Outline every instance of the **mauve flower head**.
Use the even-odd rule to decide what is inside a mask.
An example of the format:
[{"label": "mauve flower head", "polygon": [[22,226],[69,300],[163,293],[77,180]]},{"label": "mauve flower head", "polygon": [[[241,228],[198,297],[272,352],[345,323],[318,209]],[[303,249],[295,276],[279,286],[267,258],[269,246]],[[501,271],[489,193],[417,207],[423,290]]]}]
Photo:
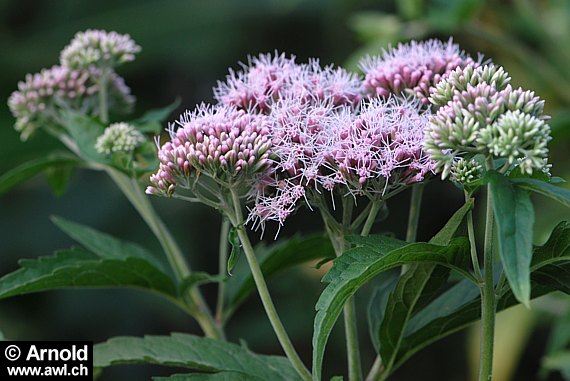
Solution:
[{"label": "mauve flower head", "polygon": [[310,101],[330,99],[334,105],[356,105],[361,98],[361,85],[360,78],[355,74],[331,65],[322,68],[317,59],[312,59],[306,64],[297,64],[294,56],[288,57],[283,54],[273,54],[267,54],[249,58],[247,65],[242,64],[242,70],[236,72],[231,70],[225,82],[219,82],[214,89],[215,98],[220,104],[231,105],[244,109],[249,109],[264,113],[270,113],[273,104],[282,98],[298,97]]},{"label": "mauve flower head", "polygon": [[368,57],[362,60],[360,65],[365,74],[363,86],[366,92],[371,96],[387,97],[391,94],[398,94],[412,95],[419,98],[425,105],[429,104],[430,87],[434,86],[452,70],[472,64],[476,65],[481,61],[481,57],[476,61],[460,49],[450,38],[447,42],[434,39],[420,42],[413,41],[405,44],[400,43],[397,47],[384,50],[380,56]]},{"label": "mauve flower head", "polygon": [[95,95],[98,89],[96,84],[89,72],[84,70],[71,70],[65,67],[54,66],[49,69],[44,69],[38,73],[26,75],[25,80],[18,83],[18,90],[13,92],[8,101],[8,105],[13,115],[17,120],[14,128],[21,133],[21,140],[26,140],[41,126],[52,121],[51,111],[57,106],[63,104],[67,107],[77,109],[90,109],[89,105],[95,102]]},{"label": "mauve flower head", "polygon": [[176,186],[191,189],[194,182],[204,175],[224,185],[239,188],[244,185],[251,185],[256,177],[265,171],[269,164],[269,149],[271,145],[265,115],[252,114],[234,107],[221,105],[216,106],[200,105],[193,111],[187,111],[174,123],[169,126],[170,141],[159,147],[158,155],[160,162],[159,170],[151,176],[152,186],[147,188],[147,193],[169,196],[174,192]]},{"label": "mauve flower head", "polygon": [[110,125],[105,129],[103,134],[97,138],[95,146],[96,151],[105,155],[109,155],[118,152],[131,152],[145,141],[144,135],[133,126],[124,122],[117,123],[114,123]]},{"label": "mauve flower head", "polygon": [[[18,90],[13,92],[8,101],[8,105],[13,115],[16,119],[15,129],[20,132],[22,140],[26,140],[39,128],[47,124],[58,124],[54,117],[61,108],[74,110],[89,114],[97,114],[99,107],[99,100],[98,95],[100,70],[94,67],[85,70],[81,69],[74,70],[61,66],[54,66],[49,69],[43,69],[38,73],[26,75],[25,80],[18,83]],[[135,99],[121,77],[114,73],[110,74],[108,84],[108,108],[110,112],[121,113],[131,112]]]},{"label": "mauve flower head", "polygon": [[270,105],[274,99],[279,98],[282,91],[290,86],[293,78],[299,75],[300,67],[295,62],[295,57],[286,57],[285,54],[268,54],[262,54],[257,57],[248,57],[248,64],[241,64],[242,69],[238,71],[230,69],[225,82],[219,81],[217,86],[213,89],[215,98],[220,104],[233,106],[244,109],[255,109],[263,112],[267,111]]},{"label": "mauve flower head", "polygon": [[133,61],[136,55],[141,49],[128,34],[120,34],[113,31],[109,32],[102,30],[85,30],[87,31],[77,33],[69,44],[62,51],[60,57],[61,65],[71,68],[87,68],[93,65],[101,68],[103,67],[112,68],[126,62]]},{"label": "mauve flower head", "polygon": [[333,167],[337,168],[338,173],[348,185],[350,192],[369,194],[385,193],[400,186],[422,181],[427,174],[433,170],[433,164],[423,149],[424,130],[428,122],[429,111],[421,111],[421,103],[414,99],[404,99],[391,96],[387,99],[374,99],[362,103],[360,109],[351,117],[342,113],[331,129],[338,136],[335,140],[335,144],[331,149],[331,158]]},{"label": "mauve flower head", "polygon": [[347,105],[351,105],[356,106],[362,97],[361,80],[355,73],[351,73],[344,69],[333,65],[322,67],[318,59],[310,59],[308,63],[300,65],[300,69],[292,79],[292,83],[289,87],[285,88],[282,95],[286,97],[299,97],[305,100],[326,100],[331,102],[334,106]]},{"label": "mauve flower head", "polygon": [[324,191],[370,197],[385,196],[391,191],[415,182],[422,181],[428,172],[432,171],[433,163],[423,151],[423,131],[428,121],[428,111],[420,111],[422,105],[418,100],[398,99],[393,97],[363,102],[359,107],[335,106],[332,97],[310,101],[298,98],[283,98],[274,104],[269,115],[269,128],[273,143],[272,147],[273,171],[258,190],[249,218],[254,227],[263,226],[266,221],[273,220],[281,224],[304,201],[309,207],[313,196]]},{"label": "mauve flower head", "polygon": [[470,66],[463,69],[457,69],[444,79],[433,89],[430,99],[435,106],[440,106],[436,114],[431,117],[429,127],[426,129],[424,147],[436,164],[436,169],[442,172],[442,178],[446,178],[459,158],[479,154],[496,158],[505,158],[509,164],[519,165],[522,172],[530,174],[534,169],[541,170],[548,153],[547,144],[550,139],[550,127],[543,121],[549,118],[543,114],[544,102],[530,91],[511,88],[509,76],[502,67],[490,65],[476,67]]}]

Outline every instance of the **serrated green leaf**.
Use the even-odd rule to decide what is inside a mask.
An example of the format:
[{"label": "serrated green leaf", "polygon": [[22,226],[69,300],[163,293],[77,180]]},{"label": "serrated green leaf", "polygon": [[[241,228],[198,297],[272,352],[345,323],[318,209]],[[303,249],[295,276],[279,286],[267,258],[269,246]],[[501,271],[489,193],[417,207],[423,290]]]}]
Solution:
[{"label": "serrated green leaf", "polygon": [[429,243],[436,245],[440,245],[444,246],[448,244],[452,239],[456,233],[468,212],[472,209],[474,205],[474,199],[469,199],[464,205],[455,212],[445,225],[435,236],[430,239]]},{"label": "serrated green leaf", "polygon": [[[331,284],[326,288],[317,303],[317,311],[313,340],[313,374],[319,379],[326,342],[334,324],[340,313],[342,303],[355,293],[357,289],[369,279],[367,272],[374,263],[387,259],[397,259],[396,257],[401,251],[405,252],[408,247],[421,248],[413,245],[426,245],[435,250],[439,249],[445,251],[453,236],[461,224],[465,216],[473,206],[473,199],[468,202],[458,209],[442,229],[430,240],[430,244],[408,244],[385,236],[349,237],[350,241],[361,246],[347,252],[334,261],[333,266],[322,281],[330,280]],[[464,273],[468,255],[456,258],[459,267],[454,267]],[[433,291],[428,292],[422,297],[422,289],[417,304],[422,304],[430,296]],[[438,277],[434,278],[440,283],[443,275],[447,274],[445,269],[441,274],[438,269]],[[422,262],[423,260],[414,261],[412,256],[406,258],[411,263]],[[427,280],[423,281],[426,286],[436,286]],[[435,266],[438,261],[429,261],[431,264],[425,266]],[[423,272],[431,276],[433,270]],[[466,244],[464,240],[460,239],[455,243],[462,241]],[[370,277],[383,270],[379,270]],[[394,266],[398,266],[405,263],[401,263]],[[351,255],[356,255],[353,259]],[[465,250],[464,246],[461,250]]]},{"label": "serrated green leaf", "polygon": [[417,311],[431,299],[434,293],[438,291],[446,282],[449,275],[449,268],[443,268],[430,263],[424,263],[420,264],[415,264],[404,273],[400,278],[393,292],[389,295],[384,317],[379,330],[380,354],[387,372],[390,372],[396,360],[399,348],[405,332],[407,324],[413,315],[414,311]]},{"label": "serrated green leaf", "polygon": [[153,377],[152,379],[155,381],[265,381],[264,379],[257,377],[237,372],[218,372],[220,373],[206,374],[201,373],[185,374],[178,374],[172,375],[168,377]]},{"label": "serrated green leaf", "polygon": [[[299,236],[294,236],[285,241],[277,243],[267,248],[257,249],[256,250],[260,257],[260,265],[263,273],[266,279],[271,277],[280,272],[297,265],[322,258],[330,259],[335,257],[334,251],[330,242],[323,234],[316,234],[303,237]],[[231,292],[229,300],[230,311],[235,310],[255,289],[255,283],[251,274],[245,268],[228,280],[228,291]]]},{"label": "serrated green leaf", "polygon": [[463,237],[454,240],[446,247],[423,243],[409,244],[388,252],[375,251],[373,247],[361,246],[347,251],[341,256],[335,260],[331,270],[335,276],[326,276],[331,283],[325,288],[316,305],[317,312],[314,323],[313,348],[313,375],[315,379],[320,379],[325,346],[333,326],[340,314],[344,303],[363,285],[379,273],[402,265],[422,262],[442,265],[463,272],[468,260],[468,243]]},{"label": "serrated green leaf", "polygon": [[106,126],[96,119],[88,116],[76,111],[70,110],[62,111],[62,123],[66,130],[77,145],[80,152],[80,156],[85,159],[97,162],[103,164],[111,164],[111,158],[101,154],[94,148],[98,137],[102,135]]},{"label": "serrated green leaf", "polygon": [[121,337],[112,338],[106,342],[94,345],[93,362],[94,367],[106,367],[119,364],[148,363],[171,366],[179,366],[206,372],[235,372],[267,380],[299,380],[298,375],[285,357],[258,355],[238,345],[232,343],[180,333],[174,333],[169,336]]},{"label": "serrated green leaf", "polygon": [[135,125],[141,132],[159,134],[163,129],[162,125],[172,113],[180,105],[181,101],[180,99],[176,99],[174,102],[168,105],[161,108],[152,109],[144,113],[141,117],[134,120],[131,123]]},{"label": "serrated green leaf", "polygon": [[22,164],[15,168],[14,168],[0,176],[0,194],[4,193],[23,182],[40,173],[50,168],[68,165],[75,165],[81,162],[76,156],[66,153],[53,153],[45,157],[36,159]]},{"label": "serrated green leaf", "polygon": [[516,186],[533,192],[538,193],[553,199],[570,208],[570,190],[562,187],[553,185],[550,183],[530,178],[517,178],[510,181],[516,185]]},{"label": "serrated green leaf", "polygon": [[[396,359],[400,343],[405,333],[408,322],[414,313],[430,302],[435,294],[447,281],[449,274],[449,268],[438,266],[433,263],[424,263],[411,266],[405,274],[398,279],[386,297],[386,301],[383,306],[377,308],[381,310],[382,320],[376,323],[375,328],[370,332],[373,342],[377,343],[376,349],[381,351],[385,366],[391,367]],[[461,225],[467,213],[472,209],[474,202],[471,198],[460,208],[455,212],[443,228],[430,240],[430,244],[443,246],[448,245]]]},{"label": "serrated green leaf", "polygon": [[166,266],[153,255],[144,248],[132,242],[124,241],[86,226],[72,222],[61,217],[52,217],[52,221],[64,232],[79,243],[92,252],[103,258],[114,259],[139,258],[144,259],[162,271],[168,273]]},{"label": "serrated green leaf", "polygon": [[[407,359],[422,348],[450,334],[460,330],[480,319],[480,299],[478,287],[468,280],[464,280],[446,291],[413,317],[408,325],[392,370],[393,371],[403,364]],[[548,241],[542,246],[535,248],[531,267],[532,297],[536,298],[553,291],[562,291],[570,294],[570,223],[562,222],[554,229]],[[497,306],[497,311],[503,310],[518,303],[508,286],[501,290],[496,290],[499,294]]]},{"label": "serrated green leaf", "polygon": [[17,295],[62,288],[81,287],[133,287],[146,289],[171,296],[176,296],[176,287],[170,277],[143,258],[125,256],[118,258],[102,257],[81,248],[71,248],[73,249],[58,252],[52,256],[46,256],[35,259],[24,259],[19,262],[21,268],[0,278],[0,298],[5,298]]},{"label": "serrated green leaf", "polygon": [[393,291],[397,283],[399,275],[397,271],[392,271],[392,272],[380,277],[381,278],[378,285],[376,285],[373,292],[368,305],[368,321],[370,338],[375,349],[378,353],[380,346],[379,336],[378,334],[381,324],[384,319],[386,307],[390,293]]},{"label": "serrated green leaf", "polygon": [[498,231],[499,252],[505,273],[514,294],[519,301],[528,306],[530,298],[530,266],[532,258],[532,242],[534,219],[534,210],[528,192],[511,184],[509,180],[495,171],[489,171],[487,175],[493,199],[493,208],[496,220]]}]

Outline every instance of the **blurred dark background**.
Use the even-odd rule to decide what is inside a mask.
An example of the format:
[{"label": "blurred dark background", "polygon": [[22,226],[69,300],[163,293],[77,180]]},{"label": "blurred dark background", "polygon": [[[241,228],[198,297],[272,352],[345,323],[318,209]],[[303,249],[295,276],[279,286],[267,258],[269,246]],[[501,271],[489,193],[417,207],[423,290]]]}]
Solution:
[{"label": "blurred dark background", "polygon": [[[553,116],[552,173],[570,179],[570,113],[570,3],[566,0],[538,1],[527,0],[493,1],[474,0],[330,1],[273,0],[224,1],[136,0],[86,2],[69,0],[1,0],[0,5],[0,163],[0,174],[27,160],[45,155],[60,145],[44,133],[21,144],[5,102],[24,75],[58,63],[58,53],[78,31],[96,27],[130,34],[143,49],[136,61],[118,69],[137,98],[137,113],[171,103],[178,96],[182,101],[179,112],[202,101],[212,102],[212,87],[249,54],[278,51],[296,55],[301,62],[312,56],[356,70],[358,58],[365,54],[375,54],[390,43],[432,37],[447,39],[450,35],[470,54],[481,53],[507,68],[515,84],[535,90],[546,102],[548,112]],[[104,174],[82,171],[75,173],[64,197],[53,196],[43,175],[0,196],[0,276],[16,269],[18,259],[48,254],[73,244],[48,218],[56,214],[160,251],[159,246],[132,207]],[[197,325],[181,311],[154,296],[131,290],[81,290],[51,292],[0,301],[0,330],[7,339],[30,340],[92,340],[96,342],[118,335],[166,334],[173,331],[200,333]],[[497,357],[497,380],[536,380],[552,320],[567,308],[567,298],[553,296],[534,304],[531,311],[521,309],[509,314],[499,331]],[[177,201],[152,200],[186,252],[193,268],[213,273],[217,272],[217,245],[220,217],[209,209]],[[308,266],[281,274],[269,283],[281,315],[305,361],[310,360],[314,305],[322,288],[319,279],[323,274]],[[462,331],[420,352],[392,377],[396,380],[465,380],[471,377],[473,350],[468,334]],[[251,349],[265,353],[281,353],[255,294],[237,313],[227,328],[231,341],[245,340]],[[425,240],[435,233],[462,202],[462,193],[434,179],[426,190],[418,239]],[[569,218],[569,212],[543,199],[536,198],[537,223],[534,241],[541,244],[558,221]],[[149,379],[150,375],[168,374],[172,369],[127,365],[105,371],[101,380]],[[339,322],[327,349],[326,375],[340,374],[345,370],[343,333]],[[409,194],[405,192],[392,201],[386,227],[403,239]],[[321,225],[317,215],[302,211],[287,224],[280,237],[295,233],[317,231]],[[356,297],[361,307],[361,339],[366,370],[374,358],[367,335],[365,311],[368,289]],[[215,299],[215,286],[203,287],[210,303]],[[271,243],[272,234],[266,234],[265,242]],[[554,373],[548,380],[562,379]]]}]

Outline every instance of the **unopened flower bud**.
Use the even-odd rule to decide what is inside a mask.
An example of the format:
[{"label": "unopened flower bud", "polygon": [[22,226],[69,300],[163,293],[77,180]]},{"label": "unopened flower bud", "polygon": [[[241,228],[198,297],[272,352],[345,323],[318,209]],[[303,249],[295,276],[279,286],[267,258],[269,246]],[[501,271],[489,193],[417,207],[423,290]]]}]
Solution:
[{"label": "unopened flower bud", "polygon": [[82,32],[78,32],[68,46],[65,47],[61,53],[60,59],[61,65],[71,68],[87,68],[93,65],[99,67],[105,67],[112,68],[126,62],[133,61],[136,54],[140,52],[141,48],[134,42],[128,34],[120,34],[114,31],[108,32],[101,30],[89,30]]},{"label": "unopened flower bud", "polygon": [[116,152],[131,152],[145,141],[144,135],[133,126],[126,123],[122,122],[120,123],[115,123],[106,128],[103,134],[99,136],[96,142],[95,147],[100,154],[109,155]]}]

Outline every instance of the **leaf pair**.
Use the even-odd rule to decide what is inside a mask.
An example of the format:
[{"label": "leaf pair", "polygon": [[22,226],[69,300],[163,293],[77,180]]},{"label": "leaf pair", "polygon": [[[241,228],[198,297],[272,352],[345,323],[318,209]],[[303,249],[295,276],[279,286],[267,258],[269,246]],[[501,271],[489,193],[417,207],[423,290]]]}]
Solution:
[{"label": "leaf pair", "polygon": [[4,298],[29,293],[61,288],[78,287],[130,287],[141,288],[159,293],[169,298],[176,297],[178,292],[172,276],[159,260],[140,246],[128,242],[122,241],[84,226],[59,218],[54,218],[54,222],[65,232],[82,244],[86,248],[74,248],[60,251],[52,256],[41,257],[37,259],[24,259],[20,261],[21,269],[0,278],[0,298]]},{"label": "leaf pair", "polygon": [[505,273],[515,297],[528,308],[531,294],[531,286],[530,267],[532,259],[532,243],[534,219],[534,210],[528,191],[532,191],[549,197],[570,207],[570,191],[568,190],[534,178],[519,178],[509,179],[494,171],[487,172],[487,178],[492,196],[494,213],[498,229],[499,252]]},{"label": "leaf pair", "polygon": [[[420,243],[408,244],[402,241],[382,236],[359,237],[350,240],[358,246],[349,250],[335,260],[333,266],[322,281],[330,282],[321,295],[316,306],[317,312],[314,323],[313,348],[313,377],[320,381],[322,374],[322,368],[325,346],[331,331],[341,312],[345,301],[353,295],[365,284],[381,272],[407,264],[414,264],[408,276],[402,277],[388,298],[387,305],[392,305],[391,309],[385,311],[380,328],[380,335],[386,339],[380,338],[380,348],[388,358],[393,358],[400,341],[406,323],[414,309],[415,305],[422,302],[416,294],[407,288],[411,285],[422,290],[435,279],[441,279],[443,275],[433,276],[437,265],[469,274],[467,268],[469,244],[464,238],[451,239],[466,214],[472,207],[472,203],[468,203],[457,212],[431,243]],[[450,243],[446,246],[437,245],[442,244]]]}]

